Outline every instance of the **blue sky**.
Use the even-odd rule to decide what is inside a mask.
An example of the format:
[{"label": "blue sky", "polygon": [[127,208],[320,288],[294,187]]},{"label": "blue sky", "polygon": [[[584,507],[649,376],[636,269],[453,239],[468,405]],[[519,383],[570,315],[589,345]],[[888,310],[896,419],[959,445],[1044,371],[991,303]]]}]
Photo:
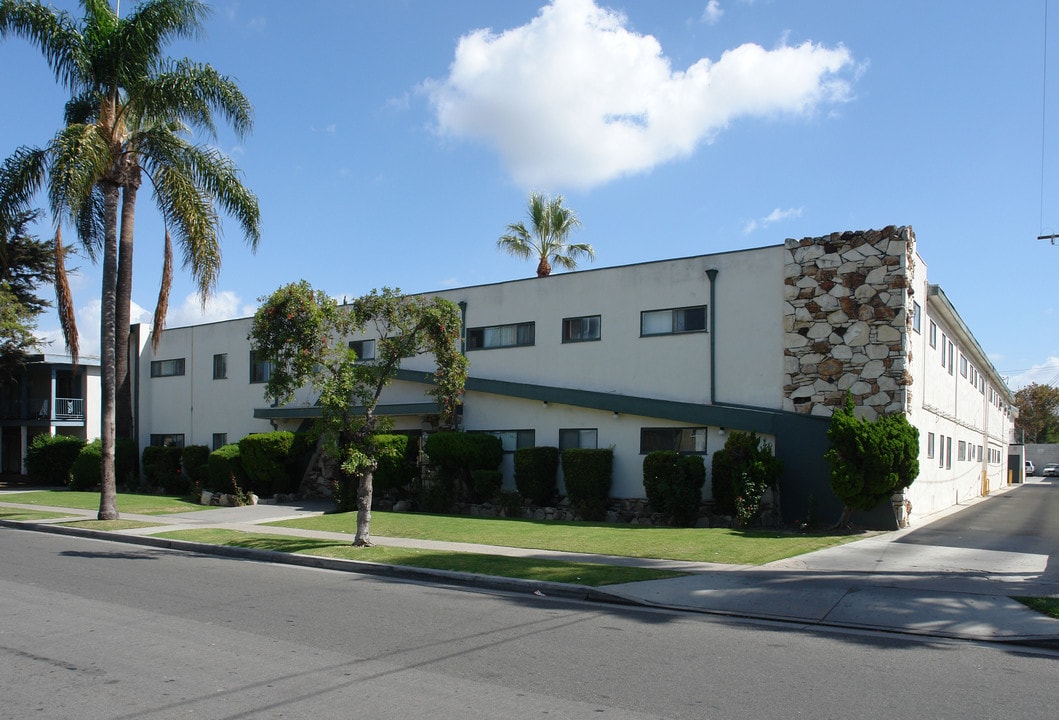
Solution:
[{"label": "blue sky", "polygon": [[[261,204],[264,231],[257,254],[249,253],[234,222],[224,222],[224,263],[216,292],[203,315],[188,276],[178,270],[168,321],[171,326],[252,314],[259,297],[301,277],[339,298],[386,286],[417,292],[531,276],[536,265],[497,253],[495,242],[508,223],[523,219],[529,190],[563,195],[584,223],[573,239],[595,245],[597,267],[780,244],[784,239],[895,225],[912,225],[932,282],[940,284],[1013,390],[1029,382],[1059,383],[1056,276],[1059,248],[1035,237],[1059,231],[1059,6],[1052,7],[1045,33],[1046,0],[839,2],[819,0],[622,0],[606,4],[584,0],[394,0],[383,2],[214,0],[204,39],[172,45],[170,55],[207,62],[236,79],[256,108],[255,131],[242,141],[223,131],[216,143],[236,160]],[[64,96],[38,52],[18,37],[0,42],[4,112],[0,116],[0,157],[20,146],[44,144],[60,125]],[[134,300],[146,319],[153,308],[160,273],[163,232],[148,192],[141,192],[137,215]],[[98,347],[99,270],[84,259],[74,290],[84,348]],[[54,336],[56,321],[45,316],[39,329]],[[76,2],[55,2],[80,17]]]}]

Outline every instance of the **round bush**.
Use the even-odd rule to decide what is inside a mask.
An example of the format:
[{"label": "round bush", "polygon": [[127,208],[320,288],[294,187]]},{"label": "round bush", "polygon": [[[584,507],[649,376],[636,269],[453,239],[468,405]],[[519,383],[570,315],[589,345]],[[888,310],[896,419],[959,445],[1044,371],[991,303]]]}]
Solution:
[{"label": "round bush", "polygon": [[70,481],[72,467],[85,443],[80,438],[60,435],[53,436],[43,433],[34,437],[27,451],[26,464],[28,475],[33,482],[44,485],[67,485]]},{"label": "round bush", "polygon": [[539,506],[547,506],[552,504],[555,498],[557,487],[557,473],[559,462],[559,452],[557,447],[544,447],[517,448],[514,455],[514,478],[516,487],[522,496]]},{"label": "round bush", "polygon": [[612,481],[613,449],[571,448],[563,451],[561,457],[567,494],[572,508],[580,519],[596,521],[605,519]]}]

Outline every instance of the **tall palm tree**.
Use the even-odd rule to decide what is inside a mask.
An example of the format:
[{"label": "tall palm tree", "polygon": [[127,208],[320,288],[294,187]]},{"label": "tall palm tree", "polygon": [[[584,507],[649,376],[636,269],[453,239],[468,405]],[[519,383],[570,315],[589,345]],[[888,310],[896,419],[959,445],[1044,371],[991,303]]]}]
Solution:
[{"label": "tall palm tree", "polygon": [[[198,34],[208,10],[199,0],[144,0],[128,18],[120,18],[106,0],[81,0],[85,15],[81,21],[31,0],[0,0],[0,39],[11,33],[37,44],[60,82],[72,92],[66,110],[66,125],[43,149],[21,148],[10,161],[13,167],[0,184],[0,204],[7,196],[18,200],[46,185],[60,247],[62,221],[73,221],[83,244],[91,251],[102,244],[101,381],[101,433],[104,466],[99,519],[116,519],[114,463],[115,409],[120,367],[127,374],[129,307],[131,297],[133,230],[137,194],[146,175],[166,226],[163,279],[155,316],[155,342],[164,319],[172,270],[170,228],[183,249],[184,263],[198,283],[203,302],[215,286],[220,264],[218,206],[238,221],[253,249],[260,238],[259,208],[255,196],[244,187],[234,162],[214,148],[190,143],[186,138],[195,129],[215,138],[214,112],[219,112],[240,136],[252,126],[252,108],[235,83],[208,65],[165,59],[161,52],[169,40]],[[60,319],[68,346],[76,354],[76,325],[60,311]]]},{"label": "tall palm tree", "polygon": [[553,263],[567,270],[576,269],[578,258],[593,259],[595,254],[592,245],[585,243],[568,243],[569,233],[581,224],[574,211],[563,206],[563,196],[557,196],[553,199],[535,192],[530,194],[528,213],[532,228],[528,230],[522,221],[508,225],[506,234],[498,239],[497,248],[523,259],[538,258],[537,277],[545,277],[550,275]]}]

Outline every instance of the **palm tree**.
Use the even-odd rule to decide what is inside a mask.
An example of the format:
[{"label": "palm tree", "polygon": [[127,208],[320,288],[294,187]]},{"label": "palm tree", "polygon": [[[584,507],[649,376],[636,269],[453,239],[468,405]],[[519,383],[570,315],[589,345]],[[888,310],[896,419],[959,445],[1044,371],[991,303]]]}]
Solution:
[{"label": "palm tree", "polygon": [[528,213],[532,227],[532,233],[521,221],[507,226],[508,233],[498,239],[496,247],[522,259],[539,258],[537,277],[545,277],[550,275],[553,263],[567,270],[577,269],[577,259],[585,257],[593,260],[595,252],[592,246],[586,243],[568,243],[569,233],[581,224],[574,211],[563,206],[563,196],[558,196],[553,199],[536,192],[530,194]]},{"label": "palm tree", "polygon": [[[155,342],[164,321],[172,270],[170,228],[183,248],[184,262],[197,282],[204,302],[215,286],[220,264],[218,206],[239,222],[249,243],[255,249],[261,233],[257,198],[243,186],[235,163],[213,147],[191,144],[185,137],[194,129],[215,137],[214,113],[218,111],[240,136],[252,126],[252,108],[234,82],[206,65],[163,58],[162,47],[174,38],[191,37],[200,31],[208,8],[197,0],[145,0],[128,18],[119,18],[106,0],[81,0],[85,16],[79,23],[65,13],[29,0],[0,0],[0,38],[13,33],[38,45],[59,80],[72,92],[66,110],[66,125],[43,149],[21,148],[14,155],[0,185],[0,199],[22,200],[46,184],[60,249],[62,220],[71,220],[89,253],[102,244],[101,383],[101,433],[104,466],[99,519],[116,519],[114,463],[115,409],[120,367],[127,375],[129,305],[131,300],[133,227],[137,194],[146,175],[166,226],[163,279],[155,316]],[[71,313],[65,315],[60,306],[60,319],[69,349],[76,355],[77,334]]]}]

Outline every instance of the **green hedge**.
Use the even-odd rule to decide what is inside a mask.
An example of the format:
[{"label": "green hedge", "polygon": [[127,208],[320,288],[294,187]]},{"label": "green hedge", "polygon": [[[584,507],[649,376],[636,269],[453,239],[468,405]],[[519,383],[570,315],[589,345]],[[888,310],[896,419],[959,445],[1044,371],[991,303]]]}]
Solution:
[{"label": "green hedge", "polygon": [[430,512],[445,512],[460,494],[476,499],[477,495],[473,473],[477,470],[497,470],[503,459],[503,449],[501,440],[492,434],[442,431],[430,435],[427,440],[425,450],[437,472],[436,481],[420,489],[420,504]]},{"label": "green hedge", "polygon": [[248,435],[238,442],[241,462],[246,478],[245,490],[253,492],[262,497],[271,497],[277,492],[291,492],[293,483],[288,473],[288,468],[295,438],[294,432],[284,431],[275,431]]},{"label": "green hedge", "polygon": [[[98,438],[83,447],[71,468],[70,490],[91,490],[101,486],[102,466],[102,441]],[[116,485],[121,486],[135,485],[136,465],[136,452],[134,442],[126,440],[116,440],[115,445],[115,469]]]},{"label": "green hedge", "polygon": [[535,505],[546,506],[554,504],[557,487],[557,474],[559,463],[559,452],[557,447],[542,446],[517,449],[514,454],[514,479],[516,487],[521,495]]},{"label": "green hedge", "polygon": [[418,443],[404,434],[377,434],[373,438],[378,463],[373,479],[373,490],[384,492],[403,489],[410,485],[416,477],[418,454]]},{"label": "green hedge", "polygon": [[181,456],[181,463],[183,470],[192,486],[200,489],[205,486],[207,479],[210,450],[206,445],[190,445],[183,448]]},{"label": "green hedge", "polygon": [[43,432],[33,438],[27,451],[26,466],[29,477],[34,483],[45,485],[68,485],[71,481],[71,469],[85,443],[81,438],[59,435],[53,436]]},{"label": "green hedge", "polygon": [[712,464],[712,483],[714,507],[717,512],[736,516],[741,525],[750,525],[758,520],[760,499],[769,488],[775,488],[782,471],[782,462],[773,456],[772,447],[754,433],[731,431],[723,448],[714,453]]},{"label": "green hedge", "polygon": [[149,446],[144,449],[142,454],[143,472],[147,485],[152,488],[159,488],[168,494],[185,495],[191,490],[191,481],[182,471],[181,460],[183,451],[183,447],[167,446]]},{"label": "green hedge", "polygon": [[571,507],[577,516],[583,520],[604,520],[612,482],[613,449],[570,448],[562,451],[561,458],[565,484]]},{"label": "green hedge", "polygon": [[645,456],[643,466],[644,486],[648,501],[654,511],[662,513],[670,524],[677,526],[692,526],[697,519],[701,503],[701,491],[705,481],[705,463],[700,455],[682,455],[674,451],[654,451]]},{"label": "green hedge", "polygon": [[240,457],[240,448],[238,444],[229,444],[211,452],[207,464],[207,481],[203,489],[218,493],[237,493],[245,488],[246,479]]}]

